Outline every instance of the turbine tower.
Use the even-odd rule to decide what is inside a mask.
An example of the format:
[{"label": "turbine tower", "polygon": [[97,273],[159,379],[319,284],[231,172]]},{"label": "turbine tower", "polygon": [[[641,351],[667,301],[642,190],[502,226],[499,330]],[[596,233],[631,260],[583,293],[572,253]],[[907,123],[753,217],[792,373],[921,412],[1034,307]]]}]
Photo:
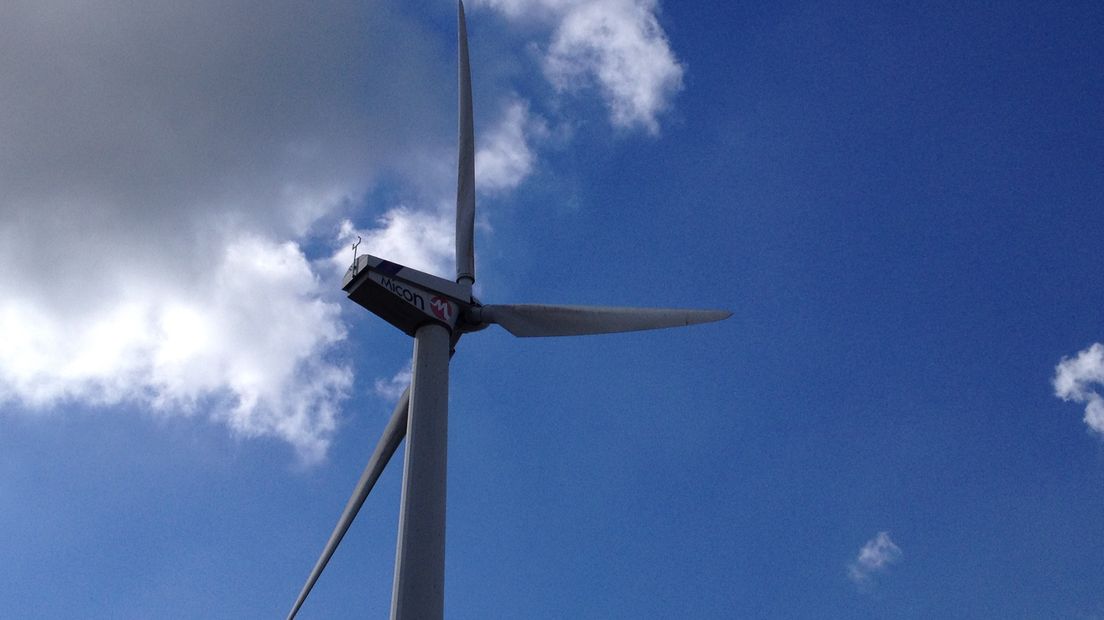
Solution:
[{"label": "turbine tower", "polygon": [[471,295],[475,277],[474,246],[475,193],[473,109],[465,14],[462,0],[458,7],[458,75],[459,141],[456,219],[456,278],[454,282],[370,255],[357,256],[342,281],[349,298],[414,338],[411,384],[401,396],[331,536],[287,617],[293,620],[379,477],[405,435],[406,443],[391,609],[392,620],[425,620],[443,617],[448,393],[449,360],[461,336],[496,323],[517,337],[573,336],[666,328],[723,320],[732,314],[726,311],[519,304],[513,305],[484,305]]}]

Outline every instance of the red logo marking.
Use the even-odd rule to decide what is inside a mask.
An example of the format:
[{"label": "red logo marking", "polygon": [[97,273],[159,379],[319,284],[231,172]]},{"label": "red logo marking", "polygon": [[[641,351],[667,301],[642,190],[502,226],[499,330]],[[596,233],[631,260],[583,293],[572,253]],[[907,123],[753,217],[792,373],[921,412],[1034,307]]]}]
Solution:
[{"label": "red logo marking", "polygon": [[445,298],[441,296],[436,296],[431,299],[430,306],[435,316],[443,321],[447,322],[451,321],[453,311],[452,304]]}]

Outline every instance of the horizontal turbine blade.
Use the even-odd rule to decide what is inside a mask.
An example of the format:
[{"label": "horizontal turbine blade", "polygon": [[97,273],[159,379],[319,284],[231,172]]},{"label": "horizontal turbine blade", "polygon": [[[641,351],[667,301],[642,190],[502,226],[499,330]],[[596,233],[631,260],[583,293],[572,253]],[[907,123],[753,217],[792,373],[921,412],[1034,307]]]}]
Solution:
[{"label": "horizontal turbine blade", "polygon": [[521,304],[517,305],[488,305],[480,308],[480,318],[483,322],[499,324],[513,335],[521,337],[567,336],[625,332],[676,327],[722,320],[731,316],[731,312],[718,310],[672,309]]},{"label": "horizontal turbine blade", "polygon": [[361,476],[333,532],[287,618],[292,620],[296,615],[359,511],[369,493],[405,435],[407,430],[410,391],[408,387],[401,396],[382,435]]}]

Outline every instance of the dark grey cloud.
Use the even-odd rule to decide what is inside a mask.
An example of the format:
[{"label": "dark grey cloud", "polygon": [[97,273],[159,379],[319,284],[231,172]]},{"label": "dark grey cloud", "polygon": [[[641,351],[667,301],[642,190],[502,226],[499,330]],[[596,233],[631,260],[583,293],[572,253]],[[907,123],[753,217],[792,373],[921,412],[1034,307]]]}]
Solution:
[{"label": "dark grey cloud", "polygon": [[448,136],[448,85],[452,79],[424,31],[385,2],[81,2],[4,3],[0,8],[0,182],[6,221],[23,211],[72,217],[86,225],[118,217],[137,227],[194,222],[197,217],[231,210],[238,217],[279,230],[309,219],[282,212],[267,218],[273,209],[299,209],[295,194],[363,190],[375,169],[432,135]]},{"label": "dark grey cloud", "polygon": [[358,202],[381,171],[409,172],[403,166],[441,148],[452,135],[450,48],[391,2],[7,2],[0,5],[0,321],[0,399],[48,409],[75,399],[103,405],[132,400],[163,409],[188,410],[205,397],[220,394],[214,415],[244,435],[270,434],[289,440],[308,459],[320,456],[333,429],[336,405],[352,379],[341,361],[325,361],[323,353],[345,334],[339,315],[295,241],[317,219]]}]

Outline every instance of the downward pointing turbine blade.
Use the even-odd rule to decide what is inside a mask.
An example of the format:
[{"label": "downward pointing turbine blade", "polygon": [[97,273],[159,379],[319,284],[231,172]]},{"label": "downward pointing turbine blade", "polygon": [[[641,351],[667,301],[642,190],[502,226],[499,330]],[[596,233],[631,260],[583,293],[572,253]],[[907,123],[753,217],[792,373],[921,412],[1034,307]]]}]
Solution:
[{"label": "downward pointing turbine blade", "polygon": [[485,322],[498,324],[515,336],[524,337],[567,336],[625,332],[666,328],[718,321],[730,317],[732,312],[716,310],[668,309],[575,306],[524,304],[520,305],[490,305],[481,307],[481,319]]},{"label": "downward pointing turbine blade", "polygon": [[333,532],[287,618],[292,620],[296,615],[359,511],[369,493],[405,435],[407,428],[410,391],[409,386],[402,394],[380,439],[363,472]]},{"label": "downward pointing turbine blade", "polygon": [[459,2],[458,15],[458,96],[459,118],[458,143],[458,173],[456,215],[456,256],[457,282],[472,284],[475,279],[474,249],[475,189],[475,170],[473,111],[471,81],[466,24],[463,2]]}]

